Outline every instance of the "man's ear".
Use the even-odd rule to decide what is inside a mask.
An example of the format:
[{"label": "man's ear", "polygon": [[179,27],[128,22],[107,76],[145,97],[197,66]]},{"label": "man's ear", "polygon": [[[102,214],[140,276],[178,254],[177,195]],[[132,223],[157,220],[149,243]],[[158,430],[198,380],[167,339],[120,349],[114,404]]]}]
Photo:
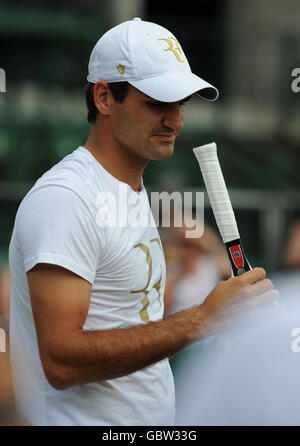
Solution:
[{"label": "man's ear", "polygon": [[99,81],[95,84],[94,89],[94,102],[96,107],[100,113],[104,115],[108,115],[109,113],[109,99],[108,101],[109,90],[108,83],[105,81]]}]

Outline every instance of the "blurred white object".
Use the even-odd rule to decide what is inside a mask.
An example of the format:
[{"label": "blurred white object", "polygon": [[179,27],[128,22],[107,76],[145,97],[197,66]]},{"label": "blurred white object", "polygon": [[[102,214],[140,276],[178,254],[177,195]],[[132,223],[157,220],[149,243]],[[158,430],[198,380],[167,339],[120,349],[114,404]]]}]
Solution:
[{"label": "blurred white object", "polygon": [[[281,302],[286,303],[286,307],[275,312],[242,325],[234,337],[215,337],[207,340],[206,343],[210,342],[210,348],[203,349],[200,342],[189,351],[189,355],[181,369],[176,381],[177,401],[176,425],[226,425],[230,426],[247,425],[255,426],[266,425],[300,425],[300,394],[299,387],[300,365],[300,349],[295,348],[295,344],[300,345],[300,337],[295,337],[300,331],[300,299],[295,299],[299,294],[299,287],[292,286],[300,279],[298,271],[289,288],[283,276],[274,281],[281,293]],[[285,284],[281,288],[280,283]]]}]

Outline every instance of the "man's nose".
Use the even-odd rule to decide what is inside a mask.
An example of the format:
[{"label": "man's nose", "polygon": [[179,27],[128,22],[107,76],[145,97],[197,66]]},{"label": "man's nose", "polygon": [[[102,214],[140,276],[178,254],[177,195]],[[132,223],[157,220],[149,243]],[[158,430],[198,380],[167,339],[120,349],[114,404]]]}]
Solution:
[{"label": "man's nose", "polygon": [[163,121],[164,126],[168,127],[177,132],[181,130],[183,126],[184,119],[183,112],[183,108],[181,105],[177,104],[170,104],[170,105],[166,111]]}]

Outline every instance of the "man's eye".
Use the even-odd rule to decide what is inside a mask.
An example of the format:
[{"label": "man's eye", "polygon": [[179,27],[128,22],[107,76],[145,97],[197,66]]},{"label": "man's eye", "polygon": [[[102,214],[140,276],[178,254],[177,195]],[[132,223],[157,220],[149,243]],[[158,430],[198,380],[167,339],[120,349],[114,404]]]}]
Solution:
[{"label": "man's eye", "polygon": [[[160,102],[154,102],[148,101],[147,104],[150,108],[163,110],[167,108],[169,105],[168,103]],[[183,108],[183,107],[187,104],[188,100],[186,100],[179,103],[179,106]]]},{"label": "man's eye", "polygon": [[191,100],[192,96],[191,94],[190,96],[189,96],[186,98],[181,102],[180,101],[180,105],[184,105],[183,106],[187,105],[187,103]]},{"label": "man's eye", "polygon": [[161,108],[165,105],[163,103],[159,102],[148,102],[148,104],[150,107],[157,108]]}]

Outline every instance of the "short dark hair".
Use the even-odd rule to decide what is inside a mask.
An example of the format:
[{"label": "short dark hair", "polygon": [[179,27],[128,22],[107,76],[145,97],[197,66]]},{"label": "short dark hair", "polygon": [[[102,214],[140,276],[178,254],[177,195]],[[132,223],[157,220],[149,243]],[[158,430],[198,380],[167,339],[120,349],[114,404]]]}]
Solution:
[{"label": "short dark hair", "polygon": [[[88,111],[88,117],[87,115],[88,122],[92,124],[96,122],[96,118],[98,113],[98,110],[94,102],[94,83],[88,83],[85,87],[85,91],[86,103]],[[108,83],[109,88],[115,101],[122,103],[125,99],[127,95],[130,85],[127,81],[122,82],[118,82]]]}]

